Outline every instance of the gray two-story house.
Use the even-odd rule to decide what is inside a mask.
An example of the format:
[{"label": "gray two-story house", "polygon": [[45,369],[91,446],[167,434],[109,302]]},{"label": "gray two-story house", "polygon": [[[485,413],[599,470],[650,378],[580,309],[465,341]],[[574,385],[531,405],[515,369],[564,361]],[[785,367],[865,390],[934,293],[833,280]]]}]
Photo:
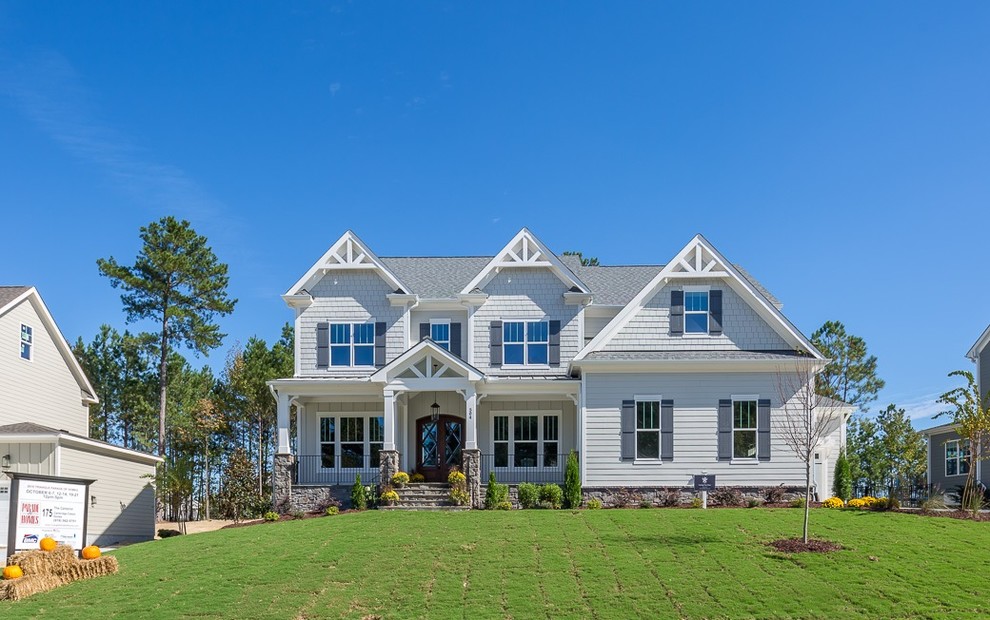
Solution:
[{"label": "gray two-story house", "polygon": [[[338,485],[350,485],[358,473],[365,482],[385,481],[399,469],[442,482],[453,465],[466,471],[474,505],[480,501],[479,488],[493,471],[500,482],[561,481],[568,452],[577,451],[585,491],[690,486],[693,474],[715,474],[719,485],[751,488],[804,485],[804,465],[787,446],[781,433],[788,416],[801,415],[800,393],[809,387],[806,378],[827,362],[806,337],[783,316],[780,303],[742,269],[728,261],[700,234],[663,264],[631,266],[586,266],[575,256],[558,256],[525,228],[495,254],[476,257],[379,257],[351,231],[344,234],[282,297],[295,313],[295,376],[269,382],[278,399],[275,501],[279,507],[312,508]],[[831,464],[844,438],[844,413],[818,448],[815,469],[819,489],[830,489]]]},{"label": "gray two-story house", "polygon": [[[929,488],[955,493],[958,488],[963,486],[972,466],[976,468],[976,479],[982,482],[985,486],[990,487],[990,467],[981,461],[971,463],[969,442],[959,437],[956,424],[948,423],[920,431],[927,438],[928,450],[928,463],[927,472]],[[976,365],[975,376],[980,393],[986,395],[990,389],[990,325],[969,350],[965,356]]]}]

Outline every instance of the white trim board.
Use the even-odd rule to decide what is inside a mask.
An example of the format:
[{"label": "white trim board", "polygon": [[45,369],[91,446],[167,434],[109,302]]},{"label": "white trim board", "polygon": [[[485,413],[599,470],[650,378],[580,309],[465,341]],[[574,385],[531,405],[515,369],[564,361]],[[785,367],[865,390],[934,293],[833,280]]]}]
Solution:
[{"label": "white trim board", "polygon": [[[373,270],[394,289],[403,293],[411,293],[410,289],[394,275],[353,231],[349,230],[343,234],[299,280],[282,296],[292,298],[299,296],[301,290],[313,285],[327,270]],[[291,303],[291,299],[286,299],[287,303]]]}]

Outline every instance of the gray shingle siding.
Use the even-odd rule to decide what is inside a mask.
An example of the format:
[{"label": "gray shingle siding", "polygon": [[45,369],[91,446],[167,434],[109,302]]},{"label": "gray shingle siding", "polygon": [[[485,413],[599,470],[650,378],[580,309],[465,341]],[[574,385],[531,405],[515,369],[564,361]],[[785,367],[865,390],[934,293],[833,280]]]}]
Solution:
[{"label": "gray shingle siding", "polygon": [[[490,296],[476,311],[473,318],[475,338],[474,345],[474,365],[481,371],[494,376],[519,375],[566,375],[568,362],[576,355],[580,348],[578,323],[579,305],[565,305],[563,295],[569,288],[549,270],[525,268],[505,268],[482,289]],[[561,345],[560,366],[540,369],[490,367],[490,344],[489,327],[492,320],[537,320],[561,320]]]},{"label": "gray shingle siding", "polygon": [[604,351],[664,351],[687,350],[700,351],[729,350],[768,351],[790,349],[786,341],[771,328],[743,299],[722,280],[692,280],[691,285],[707,285],[723,291],[723,333],[718,336],[671,336],[669,327],[670,307],[670,291],[683,289],[684,285],[677,282],[664,286],[605,346]]},{"label": "gray shingle siding", "polygon": [[[946,442],[960,439],[959,435],[954,430],[929,436],[929,483],[943,492],[954,492],[958,486],[964,485],[967,475],[946,475]],[[986,462],[980,463],[982,479],[990,487],[990,467]]]},{"label": "gray shingle siding", "polygon": [[987,345],[981,353],[980,357],[978,382],[981,393],[985,395],[990,391],[990,345]]},{"label": "gray shingle siding", "polygon": [[400,306],[392,306],[386,296],[393,292],[384,280],[374,272],[328,271],[310,290],[314,302],[302,312],[297,322],[297,333],[300,354],[297,363],[297,374],[315,376],[367,375],[375,371],[373,367],[356,368],[331,366],[325,369],[317,368],[317,356],[316,338],[317,324],[321,322],[346,323],[381,321],[386,323],[386,360],[390,361],[402,353],[406,347],[404,308]]}]

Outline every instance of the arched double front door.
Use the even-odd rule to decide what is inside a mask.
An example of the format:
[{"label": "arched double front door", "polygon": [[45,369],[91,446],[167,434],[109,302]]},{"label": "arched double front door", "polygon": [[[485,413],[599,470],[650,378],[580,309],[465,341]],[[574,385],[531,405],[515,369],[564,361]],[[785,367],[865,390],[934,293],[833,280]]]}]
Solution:
[{"label": "arched double front door", "polygon": [[454,466],[461,467],[464,435],[464,419],[442,414],[436,421],[429,416],[418,419],[416,423],[416,471],[422,474],[428,482],[446,482],[450,469]]}]

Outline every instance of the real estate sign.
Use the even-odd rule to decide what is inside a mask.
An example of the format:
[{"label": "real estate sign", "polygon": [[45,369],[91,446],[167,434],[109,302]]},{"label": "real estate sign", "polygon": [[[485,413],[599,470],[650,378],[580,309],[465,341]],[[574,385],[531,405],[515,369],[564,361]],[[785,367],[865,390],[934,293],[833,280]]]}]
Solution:
[{"label": "real estate sign", "polygon": [[14,473],[10,494],[8,546],[7,553],[11,554],[21,550],[36,549],[41,538],[50,537],[77,550],[85,547],[88,511],[89,484],[93,481]]}]

